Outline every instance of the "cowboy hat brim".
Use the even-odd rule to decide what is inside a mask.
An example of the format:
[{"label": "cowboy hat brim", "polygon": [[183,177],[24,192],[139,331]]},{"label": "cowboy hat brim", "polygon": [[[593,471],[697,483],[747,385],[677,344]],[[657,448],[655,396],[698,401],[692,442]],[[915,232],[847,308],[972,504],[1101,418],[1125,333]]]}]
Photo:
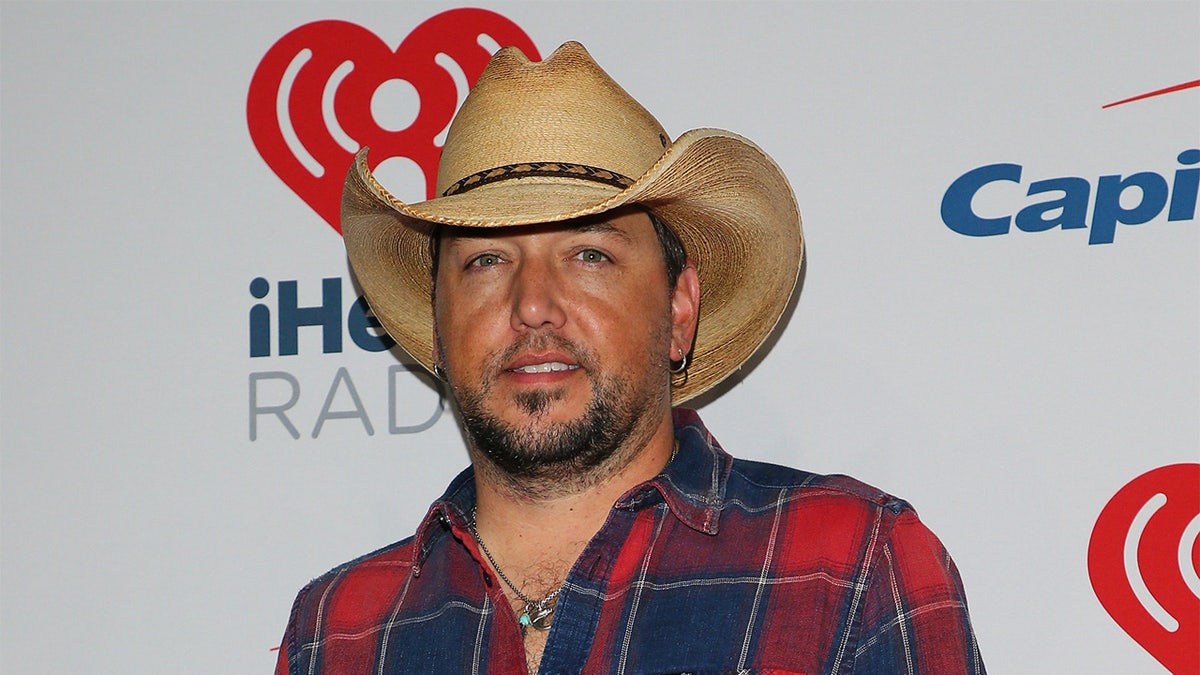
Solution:
[{"label": "cowboy hat brim", "polygon": [[365,148],[359,152],[347,175],[342,204],[343,235],[351,265],[377,318],[388,333],[417,362],[432,372],[433,358],[430,239],[436,226],[505,227],[565,221],[606,212],[623,206],[638,205],[655,213],[681,240],[700,277],[700,315],[686,380],[673,387],[672,401],[675,406],[698,395],[738,370],[767,338],[783,314],[796,285],[804,251],[800,215],[790,185],[775,162],[753,143],[731,132],[699,128],[681,135],[646,172],[624,189],[571,178],[523,178],[484,185],[463,193],[412,204],[401,202],[380,185],[368,168]]}]

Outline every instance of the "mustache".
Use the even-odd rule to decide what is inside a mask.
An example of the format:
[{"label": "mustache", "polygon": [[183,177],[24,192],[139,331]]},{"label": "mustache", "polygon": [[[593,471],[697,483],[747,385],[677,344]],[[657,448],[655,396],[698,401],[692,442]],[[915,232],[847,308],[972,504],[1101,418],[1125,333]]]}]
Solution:
[{"label": "mustache", "polygon": [[494,357],[490,365],[490,370],[496,374],[503,372],[505,365],[512,362],[522,353],[528,351],[546,351],[552,348],[570,355],[581,368],[591,373],[597,361],[593,351],[569,339],[555,333],[544,332],[529,335],[515,342]]}]

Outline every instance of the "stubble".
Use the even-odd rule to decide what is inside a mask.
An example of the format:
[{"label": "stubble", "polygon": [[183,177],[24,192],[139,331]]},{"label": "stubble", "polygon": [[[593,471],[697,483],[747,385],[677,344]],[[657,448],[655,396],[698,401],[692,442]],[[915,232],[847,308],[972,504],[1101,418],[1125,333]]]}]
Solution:
[{"label": "stubble", "polygon": [[[648,442],[657,427],[664,404],[669,407],[670,387],[666,361],[648,356],[645,363],[628,374],[602,374],[594,353],[558,335],[544,334],[516,344],[492,358],[479,387],[452,381],[451,390],[477,469],[525,498],[539,500],[577,493],[593,487],[629,461]],[[592,394],[582,415],[564,422],[548,422],[546,417],[555,403],[565,397],[565,388],[541,388],[516,394],[513,401],[528,421],[518,425],[504,421],[486,408],[501,367],[522,350],[541,350],[549,346],[572,355],[588,377]],[[660,329],[653,344],[669,339],[669,326]]]}]

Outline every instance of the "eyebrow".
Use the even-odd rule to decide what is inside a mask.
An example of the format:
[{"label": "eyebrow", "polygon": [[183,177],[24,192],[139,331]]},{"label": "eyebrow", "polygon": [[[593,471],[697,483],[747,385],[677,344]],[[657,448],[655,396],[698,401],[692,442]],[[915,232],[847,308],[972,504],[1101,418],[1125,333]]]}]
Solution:
[{"label": "eyebrow", "polygon": [[609,234],[617,236],[627,242],[633,242],[628,233],[612,224],[606,220],[598,220],[579,225],[576,229],[577,232],[586,233],[590,233]]},{"label": "eyebrow", "polygon": [[[441,246],[455,247],[462,239],[486,239],[492,237],[504,237],[506,228],[474,228],[449,226],[442,234],[440,241]],[[574,226],[571,231],[575,233],[593,233],[614,236],[627,243],[632,243],[633,239],[626,231],[618,227],[607,220],[597,219]],[[517,226],[511,229],[520,229],[526,227],[541,227],[539,226]]]}]

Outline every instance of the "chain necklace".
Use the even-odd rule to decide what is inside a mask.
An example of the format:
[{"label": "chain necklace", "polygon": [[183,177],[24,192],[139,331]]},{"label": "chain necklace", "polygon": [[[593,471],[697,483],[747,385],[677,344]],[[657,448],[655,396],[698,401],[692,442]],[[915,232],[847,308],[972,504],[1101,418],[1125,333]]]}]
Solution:
[{"label": "chain necklace", "polygon": [[562,584],[540,600],[533,600],[522,593],[503,571],[481,538],[476,528],[476,521],[477,509],[473,507],[469,527],[470,532],[492,566],[504,582],[518,597],[525,604],[518,619],[523,637],[529,626],[541,631],[548,630],[551,624],[558,597],[563,587]]},{"label": "chain necklace", "polygon": [[[551,624],[557,601],[565,582],[540,600],[535,600],[525,595],[508,577],[503,571],[480,536],[476,528],[477,506],[472,508],[468,529],[491,565],[503,581],[518,597],[525,604],[518,619],[523,637],[528,627],[532,627],[540,631],[548,630]],[[674,459],[679,449],[679,444],[676,438],[668,463]]]}]

